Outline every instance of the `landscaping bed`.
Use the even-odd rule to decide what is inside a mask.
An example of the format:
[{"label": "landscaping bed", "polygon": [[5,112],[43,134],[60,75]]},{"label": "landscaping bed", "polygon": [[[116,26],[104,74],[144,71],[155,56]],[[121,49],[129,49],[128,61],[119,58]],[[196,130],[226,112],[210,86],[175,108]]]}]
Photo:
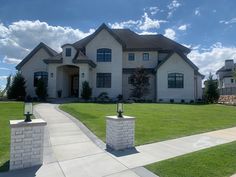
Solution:
[{"label": "landscaping bed", "polygon": [[10,131],[9,120],[18,119],[23,119],[23,103],[21,102],[0,102],[0,172],[5,171],[7,171],[9,167],[10,145]]},{"label": "landscaping bed", "polygon": [[[210,131],[236,126],[236,108],[232,106],[228,106],[216,104],[203,105],[189,104],[161,104],[136,103],[132,104],[124,104],[124,114],[127,115],[136,117],[136,125],[135,129],[136,145],[144,144],[166,140]],[[105,116],[110,115],[116,115],[116,104],[81,103],[71,103],[60,105],[60,108],[78,119],[82,122],[100,138],[105,142],[105,131],[106,127],[105,122]]]},{"label": "landscaping bed", "polygon": [[146,168],[161,177],[229,177],[235,173],[236,173],[236,141],[231,143],[222,145],[207,149],[174,158],[146,166]]}]

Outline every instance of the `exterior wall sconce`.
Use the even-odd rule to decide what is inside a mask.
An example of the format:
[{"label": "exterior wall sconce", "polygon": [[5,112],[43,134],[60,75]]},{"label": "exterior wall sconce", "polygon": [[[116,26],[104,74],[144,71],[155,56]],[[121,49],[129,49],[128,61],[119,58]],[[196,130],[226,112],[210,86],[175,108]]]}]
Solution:
[{"label": "exterior wall sconce", "polygon": [[82,72],[81,77],[84,78],[85,74],[84,72],[83,74]]},{"label": "exterior wall sconce", "polygon": [[32,121],[30,117],[31,116],[33,115],[33,104],[30,102],[26,102],[24,105],[24,110],[25,120],[23,121],[27,122],[31,122]]},{"label": "exterior wall sconce", "polygon": [[53,78],[53,73],[50,73],[50,77]]},{"label": "exterior wall sconce", "polygon": [[123,118],[123,114],[122,116],[123,110],[123,103],[117,103],[117,110],[118,116],[119,118]]}]

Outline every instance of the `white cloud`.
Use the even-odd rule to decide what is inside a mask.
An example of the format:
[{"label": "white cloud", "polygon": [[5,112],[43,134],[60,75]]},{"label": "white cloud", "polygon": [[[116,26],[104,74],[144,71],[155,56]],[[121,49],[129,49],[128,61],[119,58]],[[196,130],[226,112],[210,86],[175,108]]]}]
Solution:
[{"label": "white cloud", "polygon": [[57,51],[61,51],[61,46],[65,43],[72,43],[94,32],[94,29],[90,29],[88,32],[84,32],[78,29],[74,29],[70,27],[56,26],[49,25],[48,23],[39,21],[39,20],[34,21],[24,20],[19,20],[21,21],[14,22],[8,26],[4,26],[4,24],[0,23],[0,55],[5,56],[3,60],[4,62],[8,62],[12,64],[16,64],[28,54],[35,46],[41,42],[44,42]]},{"label": "white cloud", "polygon": [[143,35],[153,35],[157,34],[157,32],[153,32],[145,31],[140,32],[142,33],[138,33],[136,34]]},{"label": "white cloud", "polygon": [[205,75],[208,75],[210,71],[211,72],[214,73],[224,65],[224,61],[227,59],[236,59],[236,48],[235,46],[225,47],[220,43],[219,42],[214,44],[209,48],[204,50],[202,50],[199,48],[196,49],[191,51],[191,52],[188,56],[199,68],[201,73]]},{"label": "white cloud", "polygon": [[200,16],[201,15],[200,10],[199,8],[196,8],[194,12],[194,13],[196,16]]},{"label": "white cloud", "polygon": [[176,34],[174,30],[170,28],[169,28],[165,29],[164,37],[165,36],[173,40],[176,39]]},{"label": "white cloud", "polygon": [[0,70],[11,71],[11,69],[4,67],[0,67]]},{"label": "white cloud", "polygon": [[179,28],[178,29],[182,31],[188,30],[187,29],[188,25],[186,24],[179,26]]},{"label": "white cloud", "polygon": [[139,33],[153,33],[148,31],[148,30],[153,29],[159,29],[161,23],[165,23],[168,21],[155,19],[150,18],[146,12],[145,11],[141,18],[135,21],[133,20],[129,20],[121,22],[109,23],[108,23],[111,28],[131,28],[135,29],[142,32]]},{"label": "white cloud", "polygon": [[0,81],[5,81],[6,80],[8,76],[0,76]]},{"label": "white cloud", "polygon": [[227,21],[223,20],[222,19],[219,23],[227,24],[225,25],[236,23],[236,18],[233,18]]},{"label": "white cloud", "polygon": [[157,7],[149,7],[149,12],[150,10],[151,15],[154,15],[159,11],[161,10]]},{"label": "white cloud", "polygon": [[171,11],[168,12],[168,14],[167,18],[170,18],[173,14],[181,5],[177,0],[173,0],[168,6],[167,4],[167,8]]}]

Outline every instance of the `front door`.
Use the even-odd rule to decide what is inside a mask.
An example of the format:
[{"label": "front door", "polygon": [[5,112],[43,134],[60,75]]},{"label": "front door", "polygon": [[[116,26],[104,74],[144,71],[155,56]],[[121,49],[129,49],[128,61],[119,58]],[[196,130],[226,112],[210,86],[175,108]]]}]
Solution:
[{"label": "front door", "polygon": [[73,75],[71,81],[71,96],[78,97],[78,96],[79,92],[78,94],[79,88],[79,76],[77,75]]}]

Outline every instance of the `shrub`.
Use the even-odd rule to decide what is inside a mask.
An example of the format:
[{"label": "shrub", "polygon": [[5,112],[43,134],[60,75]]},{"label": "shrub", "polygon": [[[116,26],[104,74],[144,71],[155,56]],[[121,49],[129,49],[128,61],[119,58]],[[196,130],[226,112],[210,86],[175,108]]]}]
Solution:
[{"label": "shrub", "polygon": [[89,100],[91,98],[92,92],[92,88],[90,87],[88,82],[86,81],[85,80],[82,84],[82,90],[81,97],[86,100]]},{"label": "shrub", "polygon": [[183,99],[181,99],[181,103],[185,103],[185,100]]},{"label": "shrub", "polygon": [[7,91],[7,95],[8,99],[14,99],[21,100],[21,101],[25,99],[26,94],[25,87],[25,80],[23,76],[18,72],[13,78],[12,84],[9,87]]},{"label": "shrub", "polygon": [[170,103],[174,103],[174,99],[170,99]]},{"label": "shrub", "polygon": [[101,92],[97,98],[97,101],[102,102],[108,102],[109,101],[109,97],[107,92]]},{"label": "shrub", "polygon": [[205,82],[204,97],[204,101],[208,103],[213,103],[217,102],[217,101],[219,97],[218,86],[218,82],[217,84],[216,80],[213,79],[213,75],[210,73],[208,78]]},{"label": "shrub", "polygon": [[123,95],[119,94],[117,97],[117,99],[118,101],[122,101],[123,99]]},{"label": "shrub", "polygon": [[41,79],[39,79],[36,86],[35,92],[39,99],[40,100],[44,100],[42,101],[46,100],[47,94],[47,87],[45,82]]}]

